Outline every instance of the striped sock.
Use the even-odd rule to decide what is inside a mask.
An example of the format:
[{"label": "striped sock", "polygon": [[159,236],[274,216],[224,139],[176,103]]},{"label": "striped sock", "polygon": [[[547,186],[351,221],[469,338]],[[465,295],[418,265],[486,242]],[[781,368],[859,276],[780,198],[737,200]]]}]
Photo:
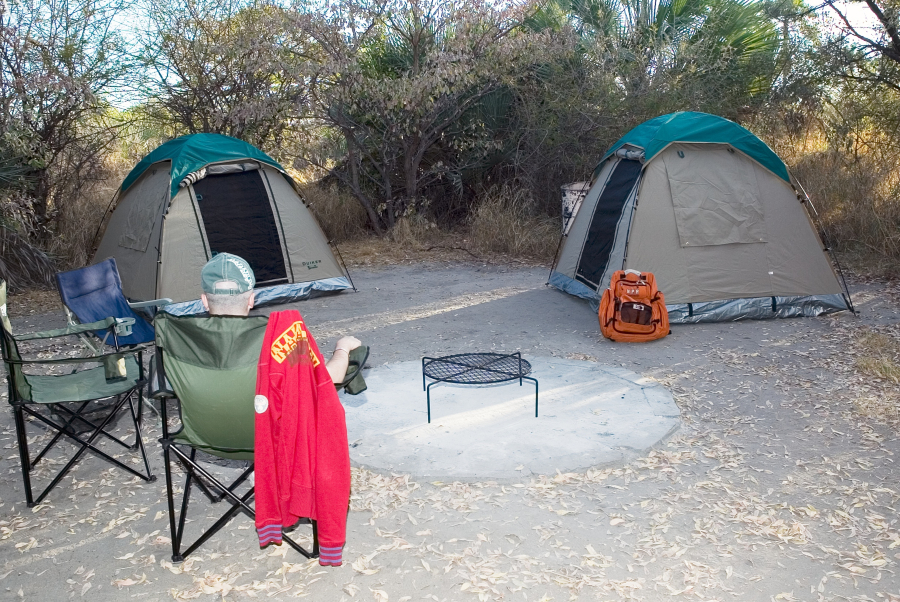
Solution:
[{"label": "striped sock", "polygon": [[340,566],[342,563],[342,545],[333,547],[320,546],[319,551],[320,551],[319,564],[323,566]]},{"label": "striped sock", "polygon": [[282,541],[282,526],[279,524],[275,524],[271,525],[267,525],[258,529],[257,528],[260,545],[262,547],[274,542],[280,544]]}]

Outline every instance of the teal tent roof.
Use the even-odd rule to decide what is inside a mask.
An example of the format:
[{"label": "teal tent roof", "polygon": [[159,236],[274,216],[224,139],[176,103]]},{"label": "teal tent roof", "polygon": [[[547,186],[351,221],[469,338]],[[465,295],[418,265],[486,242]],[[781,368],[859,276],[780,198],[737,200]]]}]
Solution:
[{"label": "teal tent roof", "polygon": [[171,198],[177,194],[180,183],[187,174],[194,172],[210,164],[245,159],[253,160],[268,164],[284,172],[283,168],[273,159],[252,145],[235,138],[218,134],[201,133],[183,136],[169,141],[160,146],[147,155],[135,166],[122,183],[121,190],[126,191],[151,165],[163,161],[172,161],[170,174],[171,184]]},{"label": "teal tent roof", "polygon": [[[718,116],[697,112],[676,112],[651,119],[632,129],[608,149],[599,165],[625,144],[644,149],[645,162],[649,162],[653,157],[673,142],[728,144],[742,152],[787,182],[791,181],[785,164],[767,145],[751,132],[734,122]],[[599,173],[600,165],[594,173],[594,178]]]}]

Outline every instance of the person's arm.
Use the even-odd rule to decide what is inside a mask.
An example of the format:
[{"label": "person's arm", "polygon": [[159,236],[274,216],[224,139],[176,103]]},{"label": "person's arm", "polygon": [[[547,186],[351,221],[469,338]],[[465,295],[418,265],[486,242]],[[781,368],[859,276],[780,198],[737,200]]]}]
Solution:
[{"label": "person's arm", "polygon": [[326,367],[334,383],[341,383],[346,375],[349,364],[349,352],[360,346],[361,342],[353,336],[346,336],[339,339],[335,345],[335,350],[330,360],[326,361]]}]

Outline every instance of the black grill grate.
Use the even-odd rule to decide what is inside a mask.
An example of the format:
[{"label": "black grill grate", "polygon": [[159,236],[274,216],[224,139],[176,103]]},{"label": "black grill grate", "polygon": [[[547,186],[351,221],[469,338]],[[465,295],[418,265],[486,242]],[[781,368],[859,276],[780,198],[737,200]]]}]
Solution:
[{"label": "black grill grate", "polygon": [[427,358],[423,365],[424,376],[443,382],[463,384],[484,384],[502,382],[509,380],[518,379],[531,373],[531,363],[521,358],[519,354],[473,353],[447,356],[433,359]]}]

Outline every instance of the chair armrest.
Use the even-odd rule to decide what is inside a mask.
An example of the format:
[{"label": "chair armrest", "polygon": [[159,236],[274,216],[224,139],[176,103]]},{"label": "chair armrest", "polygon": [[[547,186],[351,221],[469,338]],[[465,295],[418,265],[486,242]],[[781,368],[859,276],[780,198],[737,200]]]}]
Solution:
[{"label": "chair armrest", "polygon": [[16,341],[21,341],[45,339],[79,334],[92,331],[116,328],[116,318],[111,317],[100,321],[86,324],[69,324],[63,328],[17,335],[12,335]]},{"label": "chair armrest", "polygon": [[148,301],[138,302],[128,302],[129,307],[133,309],[138,309],[150,307],[161,307],[173,303],[173,300],[170,298],[163,298]]}]

